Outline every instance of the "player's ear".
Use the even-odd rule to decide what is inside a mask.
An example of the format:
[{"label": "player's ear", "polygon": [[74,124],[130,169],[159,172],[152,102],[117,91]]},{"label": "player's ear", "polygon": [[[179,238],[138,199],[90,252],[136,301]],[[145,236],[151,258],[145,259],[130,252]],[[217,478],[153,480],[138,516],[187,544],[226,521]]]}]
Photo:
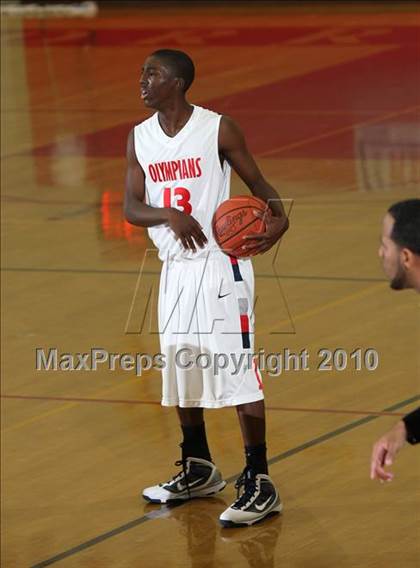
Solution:
[{"label": "player's ear", "polygon": [[182,91],[183,93],[185,90],[185,81],[183,78],[179,77],[175,78],[178,90]]},{"label": "player's ear", "polygon": [[407,248],[402,248],[401,253],[401,259],[402,263],[405,268],[410,268],[412,265],[414,260],[414,256],[412,252]]}]

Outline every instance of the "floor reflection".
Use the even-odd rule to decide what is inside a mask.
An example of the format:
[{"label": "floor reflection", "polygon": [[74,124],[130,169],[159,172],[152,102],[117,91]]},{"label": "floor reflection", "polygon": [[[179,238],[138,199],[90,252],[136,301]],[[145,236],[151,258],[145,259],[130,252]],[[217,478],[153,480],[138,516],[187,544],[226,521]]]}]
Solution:
[{"label": "floor reflection", "polygon": [[101,222],[100,224],[103,237],[110,240],[117,240],[121,239],[140,244],[145,245],[147,241],[145,237],[145,229],[132,225],[125,220],[124,215],[122,202],[124,197],[120,191],[110,190],[104,190],[101,195],[100,218]]},{"label": "floor reflection", "polygon": [[246,561],[243,565],[252,568],[274,568],[275,564],[275,552],[278,538],[280,534],[282,526],[282,520],[281,515],[276,515],[271,518],[266,520],[262,523],[249,527],[237,529],[222,529],[222,542],[236,546],[239,552]]},{"label": "floor reflection", "polygon": [[[237,557],[240,564],[231,563],[232,565],[248,566],[252,568],[275,568],[275,552],[277,543],[282,527],[282,520],[281,515],[276,515],[260,523],[250,527],[232,528],[223,528],[219,523],[218,516],[229,504],[222,498],[203,499],[177,505],[159,507],[165,514],[165,518],[177,523],[178,534],[185,539],[185,547],[191,561],[190,568],[217,568],[220,564],[218,557],[228,557],[232,563],[232,557]],[[160,509],[156,505],[148,504],[144,507],[146,514]]]},{"label": "floor reflection", "polygon": [[359,188],[363,191],[382,191],[401,190],[418,191],[420,182],[420,121],[407,122],[392,122],[359,126],[355,128],[355,162]]}]

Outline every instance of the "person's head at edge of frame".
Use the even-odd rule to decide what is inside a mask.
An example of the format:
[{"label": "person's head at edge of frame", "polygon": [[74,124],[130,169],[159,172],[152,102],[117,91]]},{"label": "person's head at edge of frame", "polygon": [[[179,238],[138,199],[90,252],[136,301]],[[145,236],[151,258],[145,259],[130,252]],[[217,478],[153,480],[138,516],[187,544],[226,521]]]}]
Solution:
[{"label": "person's head at edge of frame", "polygon": [[191,58],[184,52],[178,50],[168,49],[159,49],[148,56],[145,61],[141,71],[140,86],[141,98],[146,106],[158,110],[166,106],[175,99],[181,101],[185,101],[185,95],[194,80],[195,72],[194,64]]},{"label": "person's head at edge of frame", "polygon": [[381,241],[379,252],[385,274],[390,282],[390,287],[394,290],[401,290],[409,288],[413,288],[420,293],[420,199],[408,199],[394,204],[389,208],[383,220]]}]

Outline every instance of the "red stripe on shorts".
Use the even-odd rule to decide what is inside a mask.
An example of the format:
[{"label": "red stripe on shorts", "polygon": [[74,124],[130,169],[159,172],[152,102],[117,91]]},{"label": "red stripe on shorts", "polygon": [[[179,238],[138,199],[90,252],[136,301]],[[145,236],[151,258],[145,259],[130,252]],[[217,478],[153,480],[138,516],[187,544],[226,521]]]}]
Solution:
[{"label": "red stripe on shorts", "polygon": [[245,315],[240,315],[241,332],[244,333],[248,333],[249,331],[249,320],[248,315],[244,314]]},{"label": "red stripe on shorts", "polygon": [[263,384],[259,369],[258,369],[255,358],[253,360],[253,364],[255,373],[259,386],[259,390],[263,390]]}]

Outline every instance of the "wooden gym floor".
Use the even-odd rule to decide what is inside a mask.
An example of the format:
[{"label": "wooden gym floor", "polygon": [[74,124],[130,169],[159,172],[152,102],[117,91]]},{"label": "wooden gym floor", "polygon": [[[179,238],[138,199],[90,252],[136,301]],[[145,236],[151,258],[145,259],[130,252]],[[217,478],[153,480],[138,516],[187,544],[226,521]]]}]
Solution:
[{"label": "wooden gym floor", "polygon": [[[402,451],[395,466],[396,480],[385,486],[368,480],[371,443],[419,402],[418,298],[413,291],[393,293],[384,279],[377,255],[381,219],[390,203],[419,193],[419,76],[418,71],[419,19],[413,8],[404,4],[346,7],[253,8],[236,5],[229,8],[151,8],[101,11],[95,19],[2,19],[3,380],[2,386],[3,530],[2,567],[57,566],[68,567],[260,567],[415,567],[418,560],[418,494],[419,452],[412,447]],[[191,502],[173,509],[148,505],[138,497],[142,487],[170,478],[179,455],[179,432],[174,409],[161,409],[159,371],[136,374],[99,368],[96,372],[35,371],[35,349],[55,347],[61,352],[86,353],[94,346],[116,353],[157,353],[157,336],[145,328],[137,334],[150,289],[158,282],[159,264],[154,256],[146,256],[143,275],[135,294],[138,274],[149,242],[144,231],[127,226],[122,217],[125,140],[130,127],[148,115],[139,100],[138,73],[146,54],[163,45],[188,50],[197,64],[197,78],[190,97],[193,102],[230,115],[240,123],[264,173],[291,206],[291,228],[277,252],[255,259],[258,302],[256,347],[272,352],[309,350],[309,369],[265,377],[270,471],[286,505],[282,516],[245,530],[222,530],[216,518],[234,498],[233,482],[243,467],[241,436],[233,408],[207,412],[208,434],[214,459],[230,483],[217,499]],[[380,357],[378,369],[357,371],[351,358],[345,370],[318,371],[319,349],[375,349]],[[235,177],[232,193],[245,192]]]}]

